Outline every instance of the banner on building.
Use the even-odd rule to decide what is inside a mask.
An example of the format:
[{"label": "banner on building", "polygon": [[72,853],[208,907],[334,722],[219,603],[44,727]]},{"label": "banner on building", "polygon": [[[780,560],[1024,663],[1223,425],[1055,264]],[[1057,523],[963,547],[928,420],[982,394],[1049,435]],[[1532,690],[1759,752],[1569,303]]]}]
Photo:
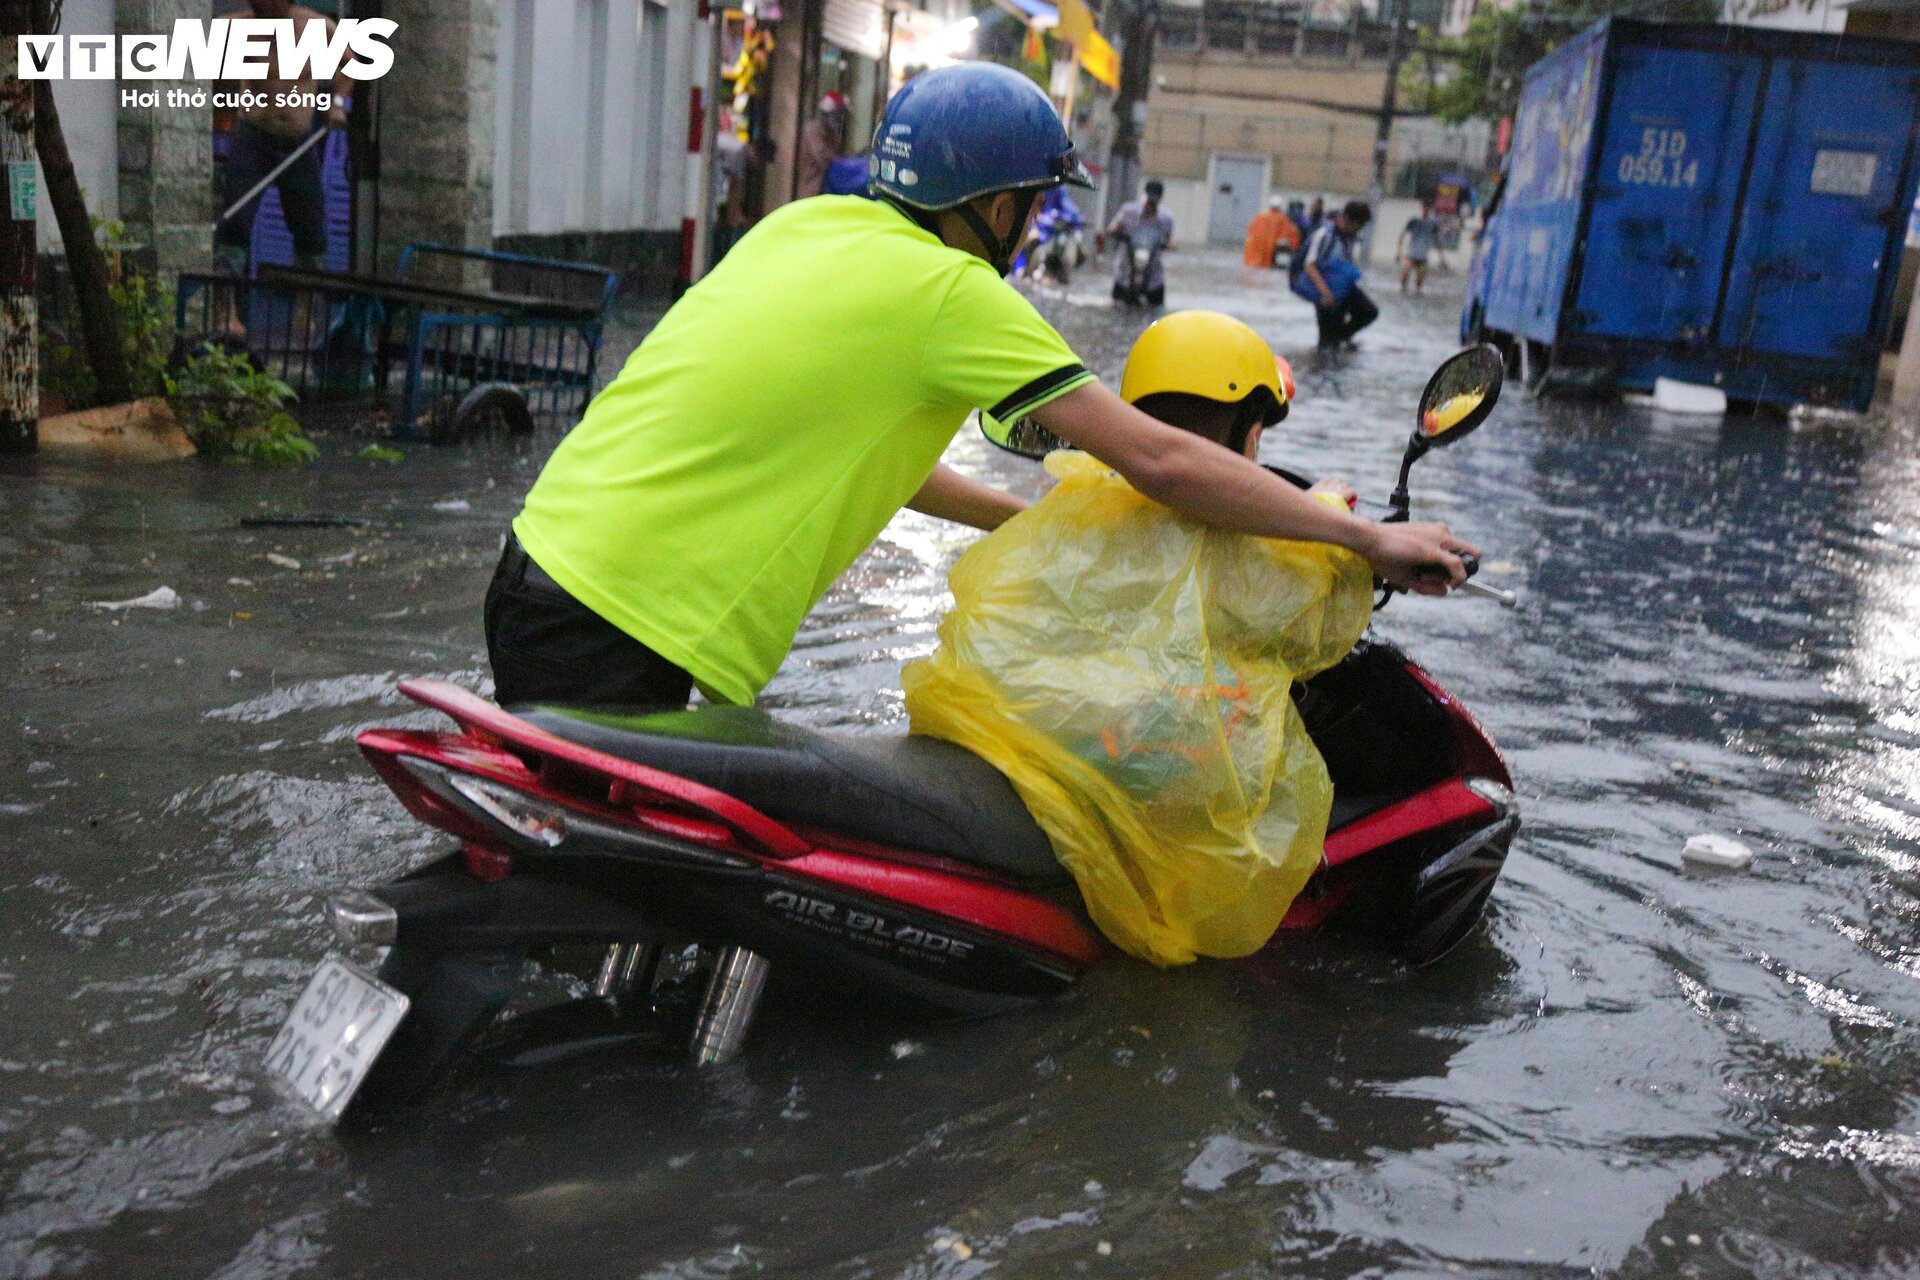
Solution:
[{"label": "banner on building", "polygon": [[1081,70],[1116,91],[1119,86],[1120,57],[1115,49],[1096,29],[1093,16],[1083,0],[1060,0],[1058,25],[1055,31],[1059,38],[1073,44],[1078,54]]}]

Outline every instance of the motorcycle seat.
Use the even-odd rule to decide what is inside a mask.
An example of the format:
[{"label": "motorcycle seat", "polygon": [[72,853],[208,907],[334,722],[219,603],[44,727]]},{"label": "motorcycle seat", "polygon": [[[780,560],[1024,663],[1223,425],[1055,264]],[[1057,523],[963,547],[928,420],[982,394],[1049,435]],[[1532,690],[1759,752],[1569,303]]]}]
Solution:
[{"label": "motorcycle seat", "polygon": [[1032,884],[1055,884],[1069,880],[1046,838],[1004,776],[979,757],[951,743],[925,737],[826,733],[785,722],[750,707],[715,706],[635,714],[549,707],[509,708],[521,720],[579,745],[713,787],[781,821],[815,827],[865,841],[955,860]]}]

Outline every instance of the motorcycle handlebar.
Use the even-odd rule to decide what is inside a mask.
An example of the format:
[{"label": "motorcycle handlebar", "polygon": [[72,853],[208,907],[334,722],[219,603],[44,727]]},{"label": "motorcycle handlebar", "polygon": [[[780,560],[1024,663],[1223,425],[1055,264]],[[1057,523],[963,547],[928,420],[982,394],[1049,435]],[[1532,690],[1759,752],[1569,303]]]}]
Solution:
[{"label": "motorcycle handlebar", "polygon": [[[1517,606],[1518,598],[1515,593],[1473,581],[1480,567],[1479,556],[1464,553],[1461,557],[1468,579],[1457,591],[1495,600],[1509,610]],[[1312,481],[1306,477],[1279,467],[1266,465],[1267,470],[1301,489],[1310,489]],[[1422,571],[1425,576],[1445,577],[1444,571],[1438,564]],[[1379,603],[1386,602],[1384,596]],[[1378,505],[1369,501],[1368,505]]]}]

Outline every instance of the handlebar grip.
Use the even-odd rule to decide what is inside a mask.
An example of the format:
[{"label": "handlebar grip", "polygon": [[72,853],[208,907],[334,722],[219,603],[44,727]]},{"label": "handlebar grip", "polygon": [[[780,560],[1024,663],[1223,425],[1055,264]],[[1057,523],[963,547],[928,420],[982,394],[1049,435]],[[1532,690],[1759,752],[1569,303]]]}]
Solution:
[{"label": "handlebar grip", "polygon": [[[1441,565],[1429,564],[1420,567],[1417,572],[1420,577],[1438,580],[1444,580],[1449,576]],[[1471,579],[1477,572],[1480,566],[1479,556],[1468,553],[1460,553],[1458,557],[1462,562],[1467,578]]]}]

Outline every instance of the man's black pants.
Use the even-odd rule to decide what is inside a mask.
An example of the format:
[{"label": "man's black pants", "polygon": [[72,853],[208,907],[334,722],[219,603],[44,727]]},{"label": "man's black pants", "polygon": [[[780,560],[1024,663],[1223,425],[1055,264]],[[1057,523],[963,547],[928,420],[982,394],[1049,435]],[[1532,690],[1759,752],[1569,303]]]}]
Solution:
[{"label": "man's black pants", "polygon": [[[279,192],[283,216],[304,264],[319,265],[328,249],[322,158],[325,143],[317,143],[274,180],[273,186]],[[307,139],[286,138],[264,132],[242,118],[235,126],[223,172],[223,205],[236,201]],[[264,192],[218,227],[215,238],[220,245],[241,249],[250,245],[254,218]]]},{"label": "man's black pants", "polygon": [[1379,314],[1378,308],[1356,284],[1343,300],[1331,306],[1316,306],[1316,315],[1319,331],[1319,345],[1323,348],[1330,348],[1350,339],[1377,319]]},{"label": "man's black pants", "polygon": [[511,534],[486,594],[484,624],[498,701],[502,706],[529,703],[645,709],[685,707],[692,693],[692,676],[581,604],[535,564]]}]

